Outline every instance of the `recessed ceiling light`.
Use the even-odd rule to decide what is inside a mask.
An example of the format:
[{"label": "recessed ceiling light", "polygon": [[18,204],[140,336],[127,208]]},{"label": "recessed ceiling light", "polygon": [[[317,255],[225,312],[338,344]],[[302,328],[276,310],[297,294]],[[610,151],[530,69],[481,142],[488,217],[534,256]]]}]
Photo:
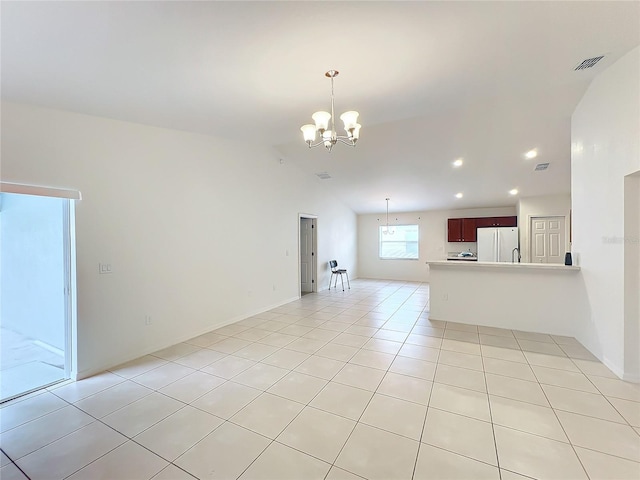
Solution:
[{"label": "recessed ceiling light", "polygon": [[459,199],[463,197],[463,193],[461,192],[458,193],[454,196]]},{"label": "recessed ceiling light", "polygon": [[453,162],[453,166],[457,168],[463,165],[463,160],[462,158],[458,158]]},{"label": "recessed ceiling light", "polygon": [[534,149],[525,153],[525,157],[528,159],[532,159],[536,157],[537,155],[537,151]]},{"label": "recessed ceiling light", "polygon": [[517,195],[518,193],[518,189],[513,189],[509,191],[509,194],[512,195]]}]

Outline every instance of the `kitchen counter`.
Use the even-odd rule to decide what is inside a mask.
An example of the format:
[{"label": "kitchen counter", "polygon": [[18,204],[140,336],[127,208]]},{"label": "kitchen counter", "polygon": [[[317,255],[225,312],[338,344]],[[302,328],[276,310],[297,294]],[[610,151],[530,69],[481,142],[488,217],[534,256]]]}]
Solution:
[{"label": "kitchen counter", "polygon": [[432,261],[426,262],[429,266],[438,268],[442,267],[465,268],[481,269],[483,268],[509,270],[540,270],[552,271],[575,272],[579,271],[581,267],[575,266],[568,266],[561,264],[520,263],[496,262],[480,262],[473,256],[473,262],[468,261],[464,262],[452,261],[451,257],[444,261]]},{"label": "kitchen counter", "polygon": [[447,261],[429,261],[430,307],[430,318],[440,320],[525,331],[575,336],[585,319],[589,319],[588,302],[580,267],[560,264],[473,262]]}]

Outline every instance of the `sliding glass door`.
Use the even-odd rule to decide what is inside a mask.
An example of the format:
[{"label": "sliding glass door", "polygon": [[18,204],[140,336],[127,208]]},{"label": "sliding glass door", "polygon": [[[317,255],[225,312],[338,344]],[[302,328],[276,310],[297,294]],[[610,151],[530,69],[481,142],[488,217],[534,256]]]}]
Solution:
[{"label": "sliding glass door", "polygon": [[0,402],[69,378],[70,367],[71,267],[72,262],[71,231],[73,210],[72,199],[11,193],[0,193]]}]

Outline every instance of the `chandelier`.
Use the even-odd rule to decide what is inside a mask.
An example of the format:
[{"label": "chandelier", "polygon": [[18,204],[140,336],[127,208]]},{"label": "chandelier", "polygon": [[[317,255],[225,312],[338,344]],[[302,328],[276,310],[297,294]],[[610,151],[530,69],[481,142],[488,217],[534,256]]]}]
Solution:
[{"label": "chandelier", "polygon": [[395,233],[395,228],[390,228],[389,223],[389,202],[390,198],[386,198],[386,227],[387,228],[383,229],[383,234],[386,235],[394,235]]},{"label": "chandelier", "polygon": [[[344,129],[348,135],[338,135],[335,126],[334,99],[334,78],[340,73],[336,70],[330,70],[324,74],[331,80],[331,113],[323,111],[316,112],[311,116],[315,124],[308,124],[301,127],[304,139],[310,149],[324,144],[329,153],[338,141],[350,146],[355,146],[358,139],[361,126],[357,121],[359,113],[355,111],[350,111],[343,113],[340,117],[344,124]],[[320,134],[320,139],[316,144],[316,131]],[[331,128],[329,128],[329,121],[331,121]]]}]

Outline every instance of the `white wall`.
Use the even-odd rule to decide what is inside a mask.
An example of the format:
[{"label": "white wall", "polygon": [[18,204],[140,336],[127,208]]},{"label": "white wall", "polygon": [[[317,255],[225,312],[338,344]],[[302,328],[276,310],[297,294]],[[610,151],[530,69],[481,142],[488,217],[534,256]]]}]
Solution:
[{"label": "white wall", "polygon": [[[274,150],[207,136],[10,103],[2,105],[2,177],[3,181],[79,189],[83,195],[76,208],[78,308],[78,375],[87,375],[298,297],[298,213],[318,214],[318,249],[319,287],[328,284],[327,261],[335,257],[356,278],[356,214],[326,193],[317,178],[307,176],[288,163],[280,164]],[[112,264],[112,275],[98,275],[99,262]],[[145,314],[151,316],[153,325],[145,326]]]},{"label": "white wall", "polygon": [[595,78],[574,112],[572,119],[572,198],[573,220],[573,252],[581,266],[591,311],[578,339],[616,373],[630,379],[640,380],[640,366],[631,364],[627,359],[638,357],[625,351],[639,349],[638,342],[624,343],[630,325],[638,322],[638,318],[625,320],[625,226],[625,176],[640,171],[640,47],[633,50]]},{"label": "white wall", "polygon": [[0,323],[3,327],[40,341],[59,349],[65,350],[65,303],[64,288],[63,205],[66,199],[39,197],[30,195],[0,194],[2,205],[0,212],[0,293],[1,300]]},{"label": "white wall", "polygon": [[570,224],[571,194],[564,195],[555,195],[531,197],[523,197],[519,199],[517,207],[520,243],[520,247],[522,262],[531,262],[530,251],[530,226],[532,217],[561,216],[565,217],[565,251],[569,252],[571,247],[570,238]]},{"label": "white wall", "polygon": [[500,207],[496,208],[461,209],[455,210],[438,210],[422,212],[402,213],[389,213],[389,225],[414,224],[419,224],[419,260],[398,260],[380,259],[378,250],[379,234],[379,226],[386,226],[386,213],[358,216],[358,272],[360,277],[366,278],[428,282],[429,278],[429,268],[425,262],[446,259],[447,252],[452,251],[458,252],[469,249],[476,252],[476,242],[457,242],[451,243],[447,241],[447,218],[483,217],[492,216],[509,216],[516,215],[516,207]]}]

